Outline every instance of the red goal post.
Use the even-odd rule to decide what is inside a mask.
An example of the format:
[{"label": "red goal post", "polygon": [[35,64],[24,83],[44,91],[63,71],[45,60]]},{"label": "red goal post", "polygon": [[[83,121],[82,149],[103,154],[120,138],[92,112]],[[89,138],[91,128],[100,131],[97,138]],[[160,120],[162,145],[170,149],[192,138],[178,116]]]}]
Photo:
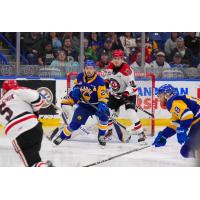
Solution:
[{"label": "red goal post", "polygon": [[[139,109],[138,109],[141,114],[142,120],[141,120],[144,126],[149,126],[148,131],[152,137],[155,133],[155,84],[156,78],[154,74],[153,73],[149,73],[135,72],[134,75],[135,73],[136,84],[142,93],[142,95],[138,97],[137,105],[138,104],[139,104],[138,107],[140,107],[143,109],[145,109],[153,115],[151,116],[144,116],[148,114],[146,114],[142,111]],[[73,87],[73,81],[78,74],[78,72],[69,72],[66,77],[67,83],[67,93],[69,93],[71,88]],[[148,88],[149,88],[149,97],[147,97],[146,98],[144,90]],[[101,71],[97,74],[103,77],[105,76],[105,72],[103,71]],[[148,109],[144,104],[146,100],[148,103]]]}]

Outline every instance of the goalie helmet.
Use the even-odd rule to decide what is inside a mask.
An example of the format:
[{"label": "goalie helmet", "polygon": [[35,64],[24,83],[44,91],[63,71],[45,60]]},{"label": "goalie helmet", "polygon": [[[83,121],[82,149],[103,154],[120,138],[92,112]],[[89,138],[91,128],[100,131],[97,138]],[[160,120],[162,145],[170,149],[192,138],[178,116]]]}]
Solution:
[{"label": "goalie helmet", "polygon": [[175,88],[170,84],[166,84],[162,85],[159,89],[158,87],[158,95],[157,93],[158,97],[160,94],[166,94],[166,93],[175,95],[176,94],[177,94],[176,88]]},{"label": "goalie helmet", "polygon": [[19,86],[17,81],[15,80],[5,80],[2,85],[2,93],[4,94],[8,91],[12,89],[14,89],[18,87]]}]

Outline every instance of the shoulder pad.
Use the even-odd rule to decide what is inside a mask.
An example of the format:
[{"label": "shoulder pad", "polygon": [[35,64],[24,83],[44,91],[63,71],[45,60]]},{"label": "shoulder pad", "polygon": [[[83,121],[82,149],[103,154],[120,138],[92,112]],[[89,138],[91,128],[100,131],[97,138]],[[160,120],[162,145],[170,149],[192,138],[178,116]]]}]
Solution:
[{"label": "shoulder pad", "polygon": [[112,69],[113,71],[114,67],[114,65],[111,60],[106,68],[107,69]]},{"label": "shoulder pad", "polygon": [[177,100],[183,100],[184,102],[185,96],[186,95],[181,96],[179,95],[175,95],[171,97],[167,102],[166,106],[168,111],[170,111],[171,108],[174,101]]},{"label": "shoulder pad", "polygon": [[127,63],[124,63],[120,71],[123,75],[128,76],[132,74],[133,73],[131,69]]},{"label": "shoulder pad", "polygon": [[96,79],[100,85],[105,85],[105,84],[104,80],[101,76],[97,75]]},{"label": "shoulder pad", "polygon": [[78,82],[83,79],[84,73],[82,72],[83,73],[79,73],[77,77]]}]

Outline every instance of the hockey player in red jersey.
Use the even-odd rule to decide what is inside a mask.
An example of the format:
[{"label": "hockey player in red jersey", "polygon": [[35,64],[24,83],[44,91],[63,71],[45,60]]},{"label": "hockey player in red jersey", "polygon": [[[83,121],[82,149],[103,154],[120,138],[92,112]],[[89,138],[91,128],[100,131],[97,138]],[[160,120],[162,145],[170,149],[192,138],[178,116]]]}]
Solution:
[{"label": "hockey player in red jersey", "polygon": [[43,135],[43,130],[41,124],[38,120],[38,113],[44,102],[44,101],[36,90],[31,89],[19,86],[17,80],[5,80],[2,85],[2,96],[0,100],[0,123],[4,126],[5,130],[5,134],[11,138],[14,148],[16,152],[20,157],[24,165],[27,167],[35,166],[36,167],[49,167],[53,164],[49,161],[43,162],[39,154],[40,149]]},{"label": "hockey player in red jersey", "polygon": [[[137,102],[136,101],[138,92],[137,89],[135,82],[134,73],[126,62],[123,60],[124,54],[122,50],[115,50],[113,53],[113,59],[109,64],[106,70],[107,71],[107,75],[105,81],[110,89],[110,93],[108,105],[109,107],[115,115],[119,112],[119,108],[124,105],[125,105],[126,114],[127,118],[131,120],[133,126],[127,127],[127,131],[131,134],[135,133],[139,135],[138,143],[145,140],[145,135],[143,129],[143,127],[137,115],[135,106]],[[107,136],[112,135],[112,121],[109,122],[110,127],[108,131]],[[123,138],[118,138],[123,142]]]}]

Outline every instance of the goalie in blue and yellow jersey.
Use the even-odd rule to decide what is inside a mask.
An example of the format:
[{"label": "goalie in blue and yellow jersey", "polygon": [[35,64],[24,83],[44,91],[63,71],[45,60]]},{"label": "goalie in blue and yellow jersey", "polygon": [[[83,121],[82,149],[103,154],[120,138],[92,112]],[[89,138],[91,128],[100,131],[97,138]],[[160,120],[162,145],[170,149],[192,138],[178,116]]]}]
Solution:
[{"label": "goalie in blue and yellow jersey", "polygon": [[[95,69],[96,65],[93,60],[86,60],[84,67],[84,72],[79,74],[78,75],[75,81],[75,85],[72,90],[69,94],[68,98],[61,102],[62,105],[72,105],[76,104],[79,106],[75,110],[71,122],[63,128],[58,128],[53,132],[52,137],[53,137],[52,141],[57,145],[61,143],[64,139],[70,139],[72,132],[80,128],[80,126],[85,124],[89,116],[96,115],[98,118],[98,130],[99,128],[98,136],[98,140],[100,145],[106,145],[104,136],[108,128],[109,110],[108,105],[107,107],[108,95],[107,90],[105,86],[104,80],[97,74]],[[90,105],[93,104],[96,108]]]},{"label": "goalie in blue and yellow jersey", "polygon": [[178,142],[182,145],[180,152],[183,157],[187,158],[191,157],[199,159],[200,141],[200,99],[187,95],[177,95],[176,90],[173,86],[169,84],[165,84],[158,89],[158,96],[161,104],[166,107],[168,111],[172,114],[171,123],[162,131],[160,131],[155,139],[153,144],[156,147],[165,146],[167,139],[177,133],[177,138]]}]

